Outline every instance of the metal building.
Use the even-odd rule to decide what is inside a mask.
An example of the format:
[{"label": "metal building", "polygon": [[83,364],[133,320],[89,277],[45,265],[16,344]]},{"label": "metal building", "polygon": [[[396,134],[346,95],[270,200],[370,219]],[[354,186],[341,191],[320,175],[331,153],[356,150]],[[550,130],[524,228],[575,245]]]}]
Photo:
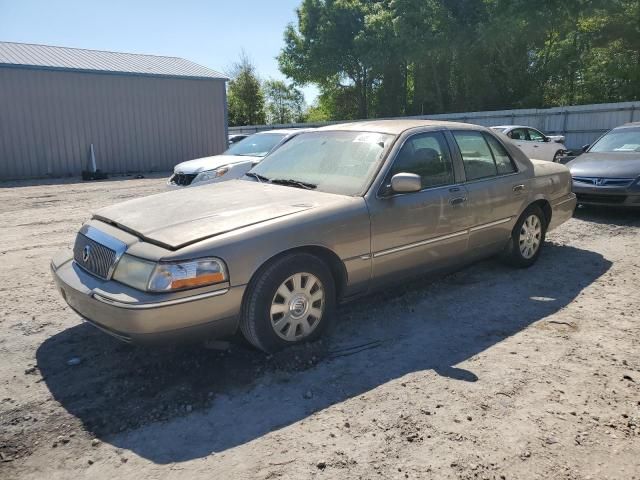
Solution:
[{"label": "metal building", "polygon": [[227,112],[225,84],[226,78],[219,73],[181,58],[100,51],[5,42],[0,42],[0,179],[11,179],[76,175],[86,168],[90,147],[94,146],[97,169],[111,173],[169,171],[175,164],[190,159],[221,153],[227,146]]}]

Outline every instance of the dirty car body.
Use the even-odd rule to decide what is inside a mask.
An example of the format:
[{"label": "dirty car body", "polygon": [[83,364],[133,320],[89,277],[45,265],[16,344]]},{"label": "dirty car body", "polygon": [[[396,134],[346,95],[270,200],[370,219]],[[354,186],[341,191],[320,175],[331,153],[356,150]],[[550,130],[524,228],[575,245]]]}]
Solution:
[{"label": "dirty car body", "polygon": [[[253,169],[247,178],[140,198],[97,211],[79,232],[73,252],[64,252],[51,261],[56,282],[66,302],[89,322],[127,342],[162,338],[175,339],[185,334],[222,336],[234,333],[239,327],[254,345],[268,351],[316,336],[335,302],[358,296],[410,276],[459,265],[513,249],[522,253],[521,266],[527,266],[536,259],[545,233],[571,217],[576,203],[568,170],[560,164],[531,161],[505,138],[485,128],[463,124],[411,120],[403,121],[373,121],[326,127],[297,137]],[[190,281],[201,270],[210,282]],[[323,157],[323,145],[336,146]],[[178,288],[166,288],[167,282],[174,282]],[[288,175],[285,182],[274,177]],[[323,167],[326,158],[333,163]]]}]

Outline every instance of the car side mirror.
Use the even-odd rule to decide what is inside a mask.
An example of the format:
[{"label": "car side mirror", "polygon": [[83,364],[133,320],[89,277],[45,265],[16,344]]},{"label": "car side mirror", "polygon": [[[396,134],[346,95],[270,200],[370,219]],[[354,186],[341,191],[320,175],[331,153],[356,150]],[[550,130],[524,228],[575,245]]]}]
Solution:
[{"label": "car side mirror", "polygon": [[585,152],[590,148],[590,144],[586,144],[588,145],[584,145],[582,148],[582,152],[584,153]]},{"label": "car side mirror", "polygon": [[551,140],[550,138],[545,136],[543,140],[546,143],[550,142]]},{"label": "car side mirror", "polygon": [[397,193],[408,193],[417,192],[422,190],[422,182],[420,176],[415,174],[409,173],[396,173],[391,179],[391,188],[392,192]]}]

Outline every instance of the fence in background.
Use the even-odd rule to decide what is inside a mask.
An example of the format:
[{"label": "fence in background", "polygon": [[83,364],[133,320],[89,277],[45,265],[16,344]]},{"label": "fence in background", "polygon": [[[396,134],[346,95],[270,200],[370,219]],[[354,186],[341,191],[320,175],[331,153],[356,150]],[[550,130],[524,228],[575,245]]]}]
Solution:
[{"label": "fence in background", "polygon": [[[424,115],[398,118],[405,118],[456,121],[488,126],[517,124],[530,126],[538,129],[549,135],[564,135],[566,139],[566,144],[569,149],[577,149],[586,144],[590,144],[603,133],[612,128],[633,121],[640,121],[640,102],[624,102],[620,103],[596,104],[565,107],[557,107],[545,109],[525,109],[428,115]],[[250,133],[279,128],[287,128],[318,127],[342,122],[324,122],[320,123],[301,123],[291,124],[246,126],[229,128],[229,134],[240,133]]]}]

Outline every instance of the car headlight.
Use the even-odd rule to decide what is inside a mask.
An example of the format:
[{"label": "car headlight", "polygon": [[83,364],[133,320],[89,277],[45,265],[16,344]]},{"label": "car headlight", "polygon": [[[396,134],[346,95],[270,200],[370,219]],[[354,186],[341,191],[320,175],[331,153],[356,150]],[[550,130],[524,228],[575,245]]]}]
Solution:
[{"label": "car headlight", "polygon": [[145,291],[160,292],[166,292],[206,286],[227,281],[228,277],[226,268],[222,260],[214,258],[206,258],[177,262],[153,262],[125,254],[120,260],[113,276],[115,280],[137,289]]},{"label": "car headlight", "polygon": [[218,178],[224,175],[228,172],[229,168],[228,166],[224,166],[213,170],[209,170],[201,172],[196,176],[192,182],[192,184],[201,182],[208,181]]},{"label": "car headlight", "polygon": [[113,279],[118,281],[124,284],[143,291],[147,290],[150,277],[156,266],[156,262],[147,261],[127,254],[124,254],[120,259],[113,274]]}]

